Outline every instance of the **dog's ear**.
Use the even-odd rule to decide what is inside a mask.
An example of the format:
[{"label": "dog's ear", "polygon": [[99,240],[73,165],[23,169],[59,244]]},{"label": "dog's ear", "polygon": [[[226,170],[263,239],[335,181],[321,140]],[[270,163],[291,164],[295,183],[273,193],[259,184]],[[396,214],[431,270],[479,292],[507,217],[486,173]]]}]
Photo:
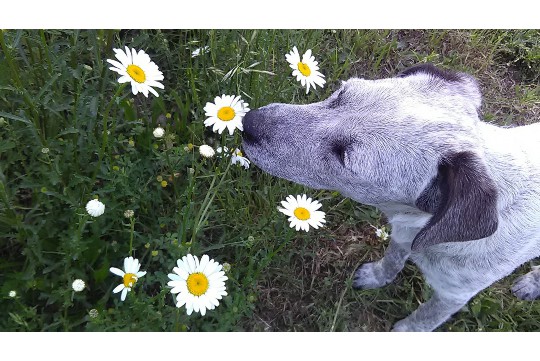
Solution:
[{"label": "dog's ear", "polygon": [[418,251],[435,244],[450,242],[461,242],[484,238],[494,233],[498,225],[497,208],[497,191],[494,183],[488,175],[481,159],[471,152],[460,152],[447,157],[440,162],[438,169],[438,174],[419,196],[415,203],[418,208],[434,215],[413,240],[412,249]]}]

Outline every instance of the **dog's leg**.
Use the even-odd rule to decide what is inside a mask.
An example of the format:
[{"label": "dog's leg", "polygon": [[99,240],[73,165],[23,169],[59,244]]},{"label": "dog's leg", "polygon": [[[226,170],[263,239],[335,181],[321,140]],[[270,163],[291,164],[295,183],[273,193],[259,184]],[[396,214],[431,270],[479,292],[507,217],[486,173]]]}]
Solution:
[{"label": "dog's leg", "polygon": [[435,292],[431,299],[421,305],[409,316],[395,324],[392,331],[410,331],[423,332],[432,331],[444,322],[465,305],[466,305],[470,298],[462,299],[453,298],[446,295],[442,295]]},{"label": "dog's leg", "polygon": [[525,300],[532,300],[536,299],[540,297],[540,266],[535,266],[532,271],[518,278],[514,283],[511,289],[514,295],[520,299]]},{"label": "dog's leg", "polygon": [[397,275],[403,268],[411,252],[411,247],[412,241],[419,230],[419,228],[404,227],[398,224],[392,224],[392,231],[391,240],[383,258],[379,261],[363,264],[356,270],[353,283],[353,287],[357,289],[370,289],[382,287],[394,280]]},{"label": "dog's leg", "polygon": [[378,288],[386,285],[392,281],[403,268],[405,263],[411,252],[410,244],[401,244],[392,239],[387,249],[383,258],[378,261],[364,264],[362,265],[356,270],[354,278],[353,287],[357,289],[369,289]]}]

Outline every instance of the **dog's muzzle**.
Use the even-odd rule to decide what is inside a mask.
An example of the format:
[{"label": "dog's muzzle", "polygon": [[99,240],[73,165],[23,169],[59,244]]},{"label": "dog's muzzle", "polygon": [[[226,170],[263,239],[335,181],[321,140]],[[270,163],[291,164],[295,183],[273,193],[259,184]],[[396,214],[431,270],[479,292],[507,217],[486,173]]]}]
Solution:
[{"label": "dog's muzzle", "polygon": [[262,118],[260,115],[261,111],[259,110],[251,110],[244,116],[243,121],[243,131],[242,136],[243,140],[249,144],[253,144],[259,142],[262,136],[261,128],[262,129],[260,122]]}]

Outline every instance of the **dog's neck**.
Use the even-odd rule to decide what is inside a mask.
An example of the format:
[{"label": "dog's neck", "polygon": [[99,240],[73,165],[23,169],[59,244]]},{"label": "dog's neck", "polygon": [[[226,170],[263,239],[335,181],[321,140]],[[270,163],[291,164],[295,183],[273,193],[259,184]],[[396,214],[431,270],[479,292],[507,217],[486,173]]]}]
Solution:
[{"label": "dog's neck", "polygon": [[515,202],[516,199],[522,194],[530,190],[526,188],[531,186],[531,177],[540,173],[540,157],[536,156],[538,147],[532,143],[538,144],[540,140],[540,127],[532,125],[512,128],[504,128],[481,122],[478,129],[481,142],[483,141],[484,157],[489,176],[493,179],[497,186],[499,199],[498,204],[498,209],[503,210]]}]

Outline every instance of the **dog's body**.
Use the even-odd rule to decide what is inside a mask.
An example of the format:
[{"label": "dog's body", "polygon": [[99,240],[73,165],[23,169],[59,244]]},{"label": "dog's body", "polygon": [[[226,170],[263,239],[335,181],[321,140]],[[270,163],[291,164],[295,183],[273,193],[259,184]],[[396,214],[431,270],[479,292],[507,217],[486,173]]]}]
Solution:
[{"label": "dog's body", "polygon": [[[362,265],[356,272],[354,286],[358,288],[374,288],[384,286],[393,280],[409,258],[418,266],[434,291],[433,297],[393,328],[399,331],[429,331],[434,329],[465,305],[475,294],[510,273],[523,263],[540,255],[540,151],[540,124],[511,128],[501,128],[479,121],[478,112],[482,101],[476,81],[468,75],[440,70],[429,64],[411,68],[394,78],[375,80],[351,79],[325,101],[306,105],[273,104],[248,113],[244,119],[244,149],[253,162],[271,174],[315,188],[336,190],[359,202],[375,206],[385,213],[392,227],[391,241],[382,260]],[[523,299],[534,299],[540,296],[540,269],[535,269],[517,280],[512,289],[515,295]]]}]

